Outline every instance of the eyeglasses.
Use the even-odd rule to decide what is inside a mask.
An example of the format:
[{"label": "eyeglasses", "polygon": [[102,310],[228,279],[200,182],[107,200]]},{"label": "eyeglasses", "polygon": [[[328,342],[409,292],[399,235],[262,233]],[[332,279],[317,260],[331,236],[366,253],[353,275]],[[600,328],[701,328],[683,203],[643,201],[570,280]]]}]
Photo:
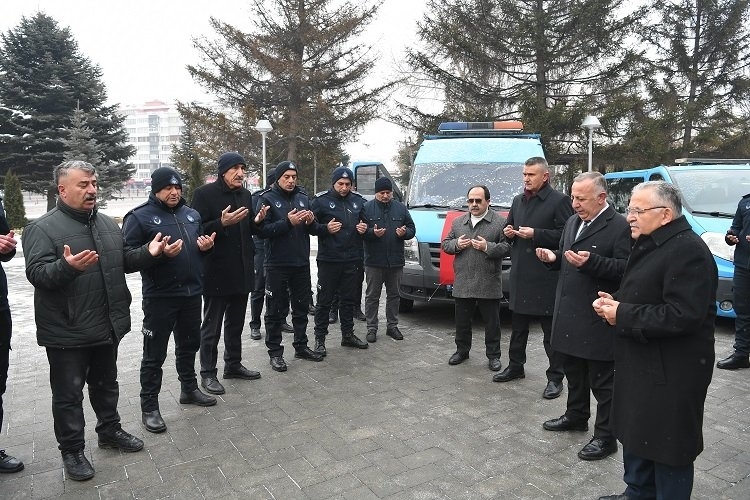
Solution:
[{"label": "eyeglasses", "polygon": [[654,206],[656,207],[652,207],[643,209],[638,208],[628,207],[625,210],[625,214],[628,215],[633,214],[637,216],[639,216],[648,211],[656,209],[663,209],[668,207],[662,206]]},{"label": "eyeglasses", "polygon": [[481,199],[467,199],[467,203],[470,204],[480,204],[485,200]]}]

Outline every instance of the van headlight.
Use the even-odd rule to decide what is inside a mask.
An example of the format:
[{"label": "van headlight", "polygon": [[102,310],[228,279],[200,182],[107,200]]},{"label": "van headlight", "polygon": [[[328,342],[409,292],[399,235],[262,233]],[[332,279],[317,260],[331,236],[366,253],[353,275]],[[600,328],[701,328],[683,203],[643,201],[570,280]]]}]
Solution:
[{"label": "van headlight", "polygon": [[734,252],[735,246],[731,246],[726,243],[724,234],[713,232],[705,232],[700,236],[707,245],[712,254],[717,257],[728,261],[733,262]]},{"label": "van headlight", "polygon": [[419,250],[417,237],[404,241],[404,254],[405,262],[413,264],[419,264]]}]

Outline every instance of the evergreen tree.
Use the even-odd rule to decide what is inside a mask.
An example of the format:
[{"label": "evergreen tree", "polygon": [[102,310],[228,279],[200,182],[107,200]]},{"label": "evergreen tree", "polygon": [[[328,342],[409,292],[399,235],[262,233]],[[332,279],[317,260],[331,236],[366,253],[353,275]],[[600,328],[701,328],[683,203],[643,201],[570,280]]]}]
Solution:
[{"label": "evergreen tree", "polygon": [[75,109],[80,106],[86,118],[86,123],[99,148],[102,173],[114,182],[126,181],[132,171],[126,160],[136,152],[127,143],[127,134],[123,126],[124,117],[118,114],[115,106],[105,106],[106,91],[101,79],[101,70],[79,52],[77,44],[68,28],[61,28],[54,19],[41,12],[30,18],[24,17],[16,28],[0,35],[0,175],[14,167],[25,190],[47,195],[49,209],[54,205],[57,190],[52,181],[52,170],[65,156],[65,141],[70,135],[70,121]]},{"label": "evergreen tree", "polygon": [[5,212],[6,218],[11,229],[19,229],[24,227],[27,222],[25,208],[23,200],[23,195],[20,182],[17,176],[9,169],[5,175],[4,188],[4,194],[3,205]]},{"label": "evergreen tree", "polygon": [[194,157],[190,164],[189,169],[185,170],[187,171],[185,187],[187,192],[183,192],[183,196],[185,196],[189,204],[191,203],[196,189],[205,183],[205,176],[203,172],[203,167],[200,160],[196,157]]}]

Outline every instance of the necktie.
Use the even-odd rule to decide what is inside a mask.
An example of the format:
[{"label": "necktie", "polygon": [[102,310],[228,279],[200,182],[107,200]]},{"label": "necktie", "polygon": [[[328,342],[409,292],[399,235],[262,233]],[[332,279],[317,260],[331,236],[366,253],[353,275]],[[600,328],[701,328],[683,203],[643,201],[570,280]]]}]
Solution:
[{"label": "necktie", "polygon": [[576,235],[576,239],[578,239],[582,233],[588,227],[591,222],[592,221],[583,221],[583,222],[580,226]]}]

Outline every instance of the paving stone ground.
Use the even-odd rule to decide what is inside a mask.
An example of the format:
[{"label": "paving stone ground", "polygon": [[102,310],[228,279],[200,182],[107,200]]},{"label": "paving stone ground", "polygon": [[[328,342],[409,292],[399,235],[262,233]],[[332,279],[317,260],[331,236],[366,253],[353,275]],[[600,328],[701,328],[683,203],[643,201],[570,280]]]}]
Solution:
[{"label": "paving stone ground", "polygon": [[[589,432],[555,433],[542,430],[542,421],[563,414],[566,399],[543,400],[545,357],[538,325],[530,334],[526,379],[505,384],[493,383],[486,363],[480,326],[469,361],[451,368],[446,361],[454,351],[452,307],[436,305],[420,306],[400,318],[405,340],[397,342],[381,334],[368,350],[342,348],[338,325],[332,326],[328,342],[329,356],[320,364],[293,359],[290,335],[286,336],[288,372],[272,372],[263,342],[250,340],[248,327],[243,336],[245,365],[263,372],[258,381],[226,380],[227,392],[213,408],[179,405],[179,386],[174,367],[173,343],[167,360],[160,404],[169,431],[157,435],[146,432],[140,423],[138,371],[141,349],[140,275],[130,275],[128,281],[133,297],[133,332],[127,335],[119,350],[120,412],[124,428],[145,440],[145,450],[130,454],[97,448],[93,413],[86,399],[86,453],[96,470],[95,478],[84,482],[66,481],[53,432],[47,359],[34,334],[32,289],[25,278],[21,257],[6,264],[15,332],[0,446],[26,463],[24,472],[0,476],[0,499],[68,498],[73,499],[204,499],[589,499],[623,491],[621,452],[597,463],[578,460],[576,453],[590,438]],[[750,499],[750,370],[731,372],[715,370],[707,401],[704,428],[706,449],[697,461],[693,499]],[[722,356],[732,349],[733,321],[717,322],[717,355]],[[503,315],[503,334],[510,332],[509,314]],[[503,337],[503,365],[507,363],[507,334]],[[357,323],[357,332],[364,337],[364,323]]]}]

